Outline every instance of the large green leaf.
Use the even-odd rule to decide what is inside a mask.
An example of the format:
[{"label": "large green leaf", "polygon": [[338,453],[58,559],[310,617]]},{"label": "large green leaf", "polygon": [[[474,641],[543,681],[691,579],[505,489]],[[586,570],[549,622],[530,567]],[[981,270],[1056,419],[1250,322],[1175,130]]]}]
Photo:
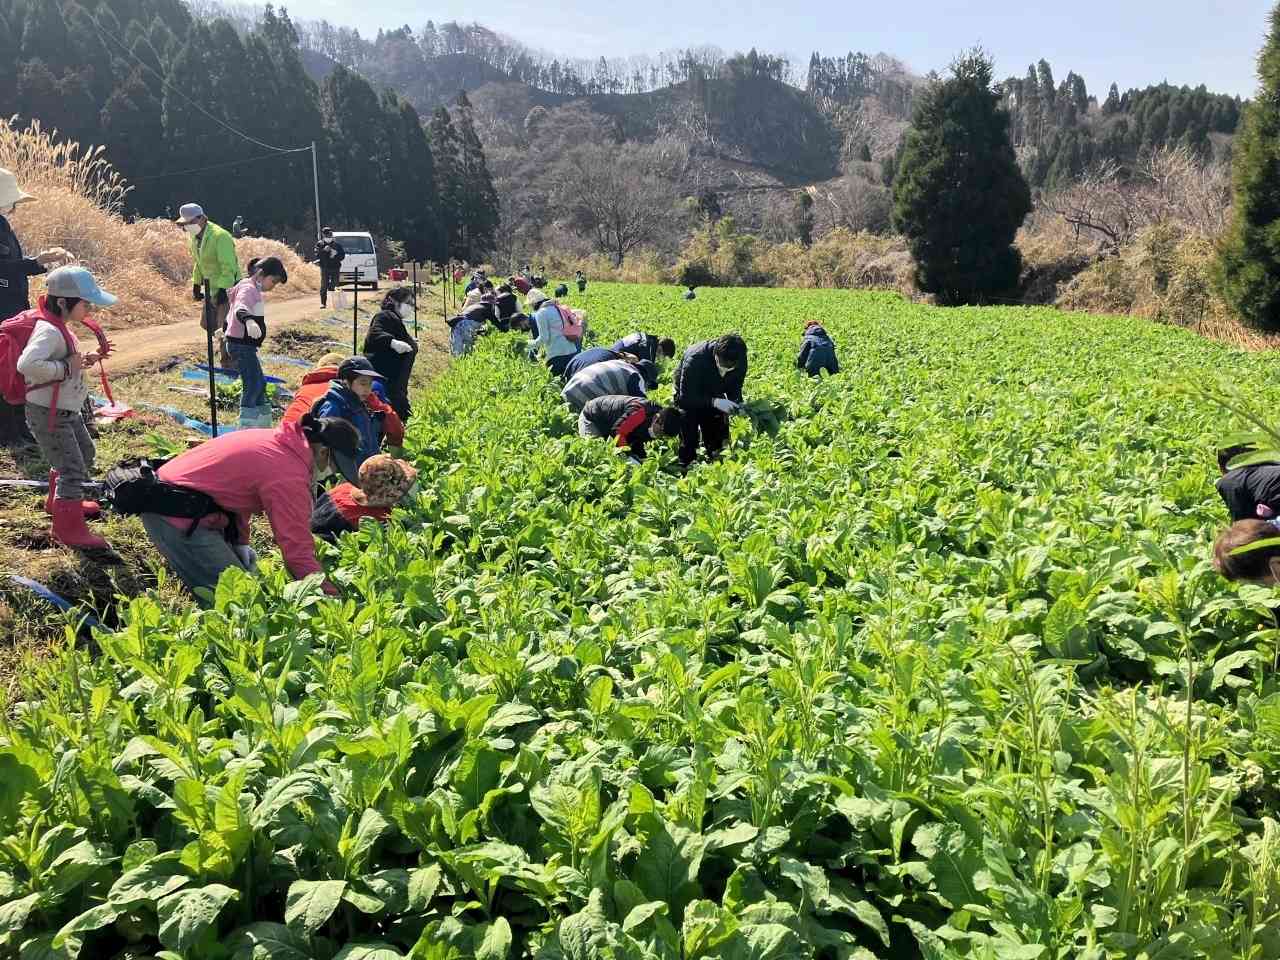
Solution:
[{"label": "large green leaf", "polygon": [[161,899],[157,906],[160,940],[167,947],[181,953],[192,947],[200,936],[213,927],[222,908],[230,901],[239,897],[239,893],[230,887],[218,884],[211,884],[203,887],[178,891]]},{"label": "large green leaf", "polygon": [[293,930],[304,936],[310,936],[328,921],[342,900],[347,882],[340,880],[322,880],[316,881],[298,880],[289,886],[285,909],[286,924]]}]

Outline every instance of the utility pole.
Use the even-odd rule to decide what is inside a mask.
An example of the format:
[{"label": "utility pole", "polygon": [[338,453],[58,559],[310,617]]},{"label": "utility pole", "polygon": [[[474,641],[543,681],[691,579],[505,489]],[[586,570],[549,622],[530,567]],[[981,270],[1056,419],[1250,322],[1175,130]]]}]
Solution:
[{"label": "utility pole", "polygon": [[316,142],[312,140],[310,148],[312,160],[313,172],[313,179],[316,225],[316,237],[318,243],[321,236],[320,204],[318,182],[318,167]]}]

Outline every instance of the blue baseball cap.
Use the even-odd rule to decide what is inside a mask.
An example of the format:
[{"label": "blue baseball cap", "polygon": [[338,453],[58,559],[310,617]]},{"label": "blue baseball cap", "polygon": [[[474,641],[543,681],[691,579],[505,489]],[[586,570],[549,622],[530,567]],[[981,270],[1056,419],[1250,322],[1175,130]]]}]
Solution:
[{"label": "blue baseball cap", "polygon": [[64,266],[56,269],[47,274],[45,281],[46,292],[49,296],[58,297],[79,298],[97,307],[108,307],[117,303],[117,297],[101,289],[89,270],[80,266]]}]

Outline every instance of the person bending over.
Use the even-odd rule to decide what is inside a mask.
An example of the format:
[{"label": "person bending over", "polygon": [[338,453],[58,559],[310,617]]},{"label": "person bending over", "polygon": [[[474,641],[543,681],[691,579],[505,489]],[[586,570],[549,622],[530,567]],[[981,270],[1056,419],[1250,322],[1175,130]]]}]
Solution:
[{"label": "person bending over", "polygon": [[730,333],[715,339],[693,344],[685,352],[675,372],[675,403],[685,414],[679,456],[682,465],[687,467],[696,459],[700,442],[709,458],[718,455],[729,438],[729,415],[736,412],[743,400],[742,392],[748,368],[748,355],[746,343],[738,333]]},{"label": "person bending over", "polygon": [[587,402],[579,415],[578,424],[579,435],[588,438],[616,438],[617,447],[626,449],[631,457],[638,461],[645,459],[645,446],[649,441],[680,435],[684,415],[675,407],[662,407],[658,404],[641,398],[623,395],[609,395],[595,398]]},{"label": "person bending over", "polygon": [[660,338],[655,334],[639,332],[633,332],[612,345],[611,349],[618,353],[629,353],[656,364],[661,358],[674,358],[676,351],[676,344],[672,338]]},{"label": "person bending over", "polygon": [[831,375],[838,374],[839,368],[834,343],[825,329],[818,321],[812,320],[805,324],[801,348],[796,361],[796,367],[803,370],[811,377],[819,377],[824,370]]}]

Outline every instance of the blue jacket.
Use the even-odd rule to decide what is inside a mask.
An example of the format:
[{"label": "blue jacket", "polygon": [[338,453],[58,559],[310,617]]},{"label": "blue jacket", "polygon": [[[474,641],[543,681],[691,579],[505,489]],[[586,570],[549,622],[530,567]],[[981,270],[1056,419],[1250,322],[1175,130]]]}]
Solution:
[{"label": "blue jacket", "polygon": [[381,415],[372,415],[362,400],[342,380],[333,380],[327,392],[312,407],[313,416],[336,417],[350,421],[360,434],[361,442],[355,460],[356,468],[380,449],[382,434]]},{"label": "blue jacket", "polygon": [[812,326],[805,333],[796,366],[803,369],[811,376],[819,376],[822,369],[833,375],[839,372],[839,368],[834,343],[822,326]]},{"label": "blue jacket", "polygon": [[612,349],[601,347],[595,347],[581,352],[572,358],[561,377],[566,381],[570,379],[583,369],[596,363],[620,359],[620,355]]}]

